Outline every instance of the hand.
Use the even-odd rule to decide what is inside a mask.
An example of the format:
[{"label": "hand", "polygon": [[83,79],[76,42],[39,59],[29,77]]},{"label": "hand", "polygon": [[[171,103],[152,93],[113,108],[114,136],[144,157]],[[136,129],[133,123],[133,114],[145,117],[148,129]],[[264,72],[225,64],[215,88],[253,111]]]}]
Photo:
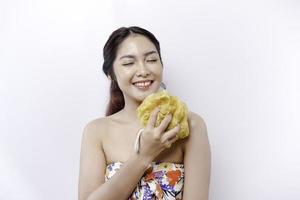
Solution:
[{"label": "hand", "polygon": [[165,132],[165,130],[168,126],[171,121],[172,117],[171,114],[167,115],[161,122],[159,126],[155,127],[155,123],[157,119],[157,116],[159,112],[159,108],[157,107],[152,112],[148,121],[146,127],[141,135],[140,142],[140,148],[139,153],[148,160],[152,160],[161,153],[164,149],[169,148],[173,145],[172,144],[178,139],[177,133],[181,130],[179,125]]}]

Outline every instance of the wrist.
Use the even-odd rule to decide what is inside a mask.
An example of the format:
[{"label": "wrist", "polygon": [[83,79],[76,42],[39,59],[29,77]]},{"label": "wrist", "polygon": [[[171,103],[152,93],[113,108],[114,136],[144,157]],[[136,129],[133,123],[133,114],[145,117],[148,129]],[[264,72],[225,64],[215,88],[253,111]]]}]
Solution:
[{"label": "wrist", "polygon": [[133,157],[136,161],[136,162],[140,164],[146,169],[147,169],[152,162],[153,159],[149,158],[137,153],[134,153]]}]

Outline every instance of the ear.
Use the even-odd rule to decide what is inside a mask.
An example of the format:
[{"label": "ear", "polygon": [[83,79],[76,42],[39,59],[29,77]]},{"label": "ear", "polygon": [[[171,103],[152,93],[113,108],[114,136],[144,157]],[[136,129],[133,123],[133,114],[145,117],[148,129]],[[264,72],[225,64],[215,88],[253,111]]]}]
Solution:
[{"label": "ear", "polygon": [[110,75],[107,76],[110,81],[112,80]]}]

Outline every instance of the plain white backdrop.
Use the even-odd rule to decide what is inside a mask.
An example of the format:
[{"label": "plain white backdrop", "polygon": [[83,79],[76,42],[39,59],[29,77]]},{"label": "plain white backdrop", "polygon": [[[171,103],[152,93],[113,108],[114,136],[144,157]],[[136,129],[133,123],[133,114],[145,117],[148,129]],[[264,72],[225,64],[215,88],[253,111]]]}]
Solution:
[{"label": "plain white backdrop", "polygon": [[187,103],[189,109],[203,117],[207,125],[212,153],[212,168],[210,192],[210,200],[300,200],[300,135],[300,94],[300,1],[272,1],[260,0],[244,1],[234,0],[186,1],[154,0],[150,1],[122,0],[109,1],[47,0],[43,1],[27,0],[0,0],[0,190],[0,200],[77,200],[77,191],[81,135],[84,127],[89,121],[103,116],[108,99],[109,83],[102,71],[102,48],[110,33],[119,27],[135,25],[145,28],[154,33],[160,42],[164,67],[164,80],[169,91]]}]

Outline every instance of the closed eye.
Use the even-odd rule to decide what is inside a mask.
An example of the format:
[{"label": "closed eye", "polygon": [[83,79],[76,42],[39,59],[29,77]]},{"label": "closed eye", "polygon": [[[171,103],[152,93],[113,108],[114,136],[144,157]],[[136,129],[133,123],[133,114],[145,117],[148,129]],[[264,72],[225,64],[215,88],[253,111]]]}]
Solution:
[{"label": "closed eye", "polygon": [[150,62],[156,62],[158,60],[156,59],[154,60],[147,60]]},{"label": "closed eye", "polygon": [[123,64],[123,66],[132,65],[134,63],[125,63],[127,64]]},{"label": "closed eye", "polygon": [[[122,65],[125,66],[126,66],[134,64],[133,63],[132,61],[131,63],[126,63]],[[157,59],[153,59],[155,60],[148,60],[148,62],[153,63],[157,61]]]}]

